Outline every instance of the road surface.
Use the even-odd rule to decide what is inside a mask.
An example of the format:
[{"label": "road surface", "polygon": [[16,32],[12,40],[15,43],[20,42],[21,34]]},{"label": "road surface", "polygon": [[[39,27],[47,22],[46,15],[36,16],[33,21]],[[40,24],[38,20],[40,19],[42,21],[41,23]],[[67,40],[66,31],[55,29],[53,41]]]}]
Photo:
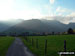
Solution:
[{"label": "road surface", "polygon": [[8,56],[34,56],[23,43],[20,38],[16,37],[15,40],[8,50],[7,54],[5,55]]}]

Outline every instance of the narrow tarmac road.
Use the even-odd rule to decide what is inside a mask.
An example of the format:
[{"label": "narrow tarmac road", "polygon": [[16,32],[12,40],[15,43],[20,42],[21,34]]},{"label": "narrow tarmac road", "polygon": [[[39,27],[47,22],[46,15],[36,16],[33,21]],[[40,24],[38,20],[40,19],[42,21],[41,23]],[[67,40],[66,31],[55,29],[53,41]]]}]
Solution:
[{"label": "narrow tarmac road", "polygon": [[14,42],[10,47],[8,50],[7,54],[5,55],[8,56],[34,56],[23,43],[20,38],[16,37]]}]

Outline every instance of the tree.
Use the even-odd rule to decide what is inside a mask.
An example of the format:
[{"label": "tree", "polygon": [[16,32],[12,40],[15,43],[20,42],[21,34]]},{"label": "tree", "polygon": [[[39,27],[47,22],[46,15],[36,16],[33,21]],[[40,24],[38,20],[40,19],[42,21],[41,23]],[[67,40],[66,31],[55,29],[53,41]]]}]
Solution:
[{"label": "tree", "polygon": [[25,35],[28,36],[29,36],[29,32],[25,32]]},{"label": "tree", "polygon": [[72,28],[69,28],[68,30],[68,34],[74,34],[74,32]]},{"label": "tree", "polygon": [[75,33],[75,29],[73,29],[74,35]]},{"label": "tree", "polygon": [[52,35],[54,35],[54,32],[52,32]]}]

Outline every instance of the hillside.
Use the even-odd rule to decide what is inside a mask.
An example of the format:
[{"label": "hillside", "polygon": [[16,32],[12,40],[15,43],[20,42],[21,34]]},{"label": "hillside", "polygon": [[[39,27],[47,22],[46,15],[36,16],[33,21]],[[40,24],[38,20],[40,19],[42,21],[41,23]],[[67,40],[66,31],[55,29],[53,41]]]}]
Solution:
[{"label": "hillside", "polygon": [[23,20],[18,19],[14,19],[12,20],[4,21],[0,21],[0,32],[4,31],[13,26],[23,21]]},{"label": "hillside", "polygon": [[67,25],[55,20],[43,20],[33,19],[31,20],[26,20],[18,24],[17,24],[14,26],[5,31],[7,33],[11,33],[9,32],[14,33],[15,32],[19,34],[25,32],[63,32],[68,30],[68,27],[69,29],[72,25],[73,30],[75,28],[74,24],[75,26],[75,23],[71,23]]}]

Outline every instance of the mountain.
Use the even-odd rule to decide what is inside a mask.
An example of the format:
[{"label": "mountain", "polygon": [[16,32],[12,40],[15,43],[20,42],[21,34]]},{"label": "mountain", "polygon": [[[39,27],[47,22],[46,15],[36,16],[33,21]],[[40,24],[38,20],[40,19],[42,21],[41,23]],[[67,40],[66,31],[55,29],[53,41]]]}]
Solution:
[{"label": "mountain", "polygon": [[13,20],[1,21],[0,22],[0,32],[4,31],[13,26],[23,21],[24,20],[18,19],[13,19]]},{"label": "mountain", "polygon": [[1,32],[9,27],[9,26],[5,24],[0,22],[0,32]]},{"label": "mountain", "polygon": [[75,25],[74,27],[75,23],[71,23],[67,25],[68,24],[64,24],[56,20],[43,20],[34,19],[30,20],[27,20],[23,21],[20,23],[19,23],[5,31],[7,33],[11,33],[9,32],[14,33],[16,32],[18,34],[25,32],[64,32],[68,30],[68,28],[73,27],[71,28],[75,29]]},{"label": "mountain", "polygon": [[[66,27],[68,25],[64,24],[56,20],[43,20],[44,23],[48,25],[48,27],[50,27],[51,30],[53,29],[54,32],[63,32],[67,30],[67,27]],[[52,28],[52,29],[51,29]]]},{"label": "mountain", "polygon": [[[33,19],[31,20],[24,21],[8,29],[6,32],[10,33],[10,32],[14,33],[15,32],[19,33],[17,34],[24,32],[41,32],[48,31],[43,27],[47,27],[49,26],[45,24],[44,23],[37,19]],[[50,28],[46,28],[48,29]]]},{"label": "mountain", "polygon": [[68,28],[72,28],[75,29],[75,23],[71,23],[73,22],[69,23],[68,26],[67,24]]}]

